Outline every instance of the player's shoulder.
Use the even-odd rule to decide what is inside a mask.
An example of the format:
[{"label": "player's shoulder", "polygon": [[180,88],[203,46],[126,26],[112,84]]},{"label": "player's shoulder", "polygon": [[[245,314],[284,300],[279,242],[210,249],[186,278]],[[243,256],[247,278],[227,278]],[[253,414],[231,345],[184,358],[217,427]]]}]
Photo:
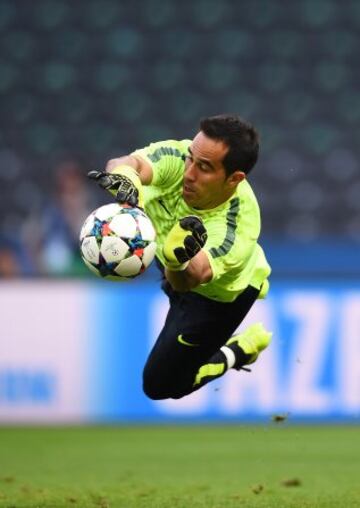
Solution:
[{"label": "player's shoulder", "polygon": [[147,157],[154,163],[158,162],[161,159],[165,156],[181,157],[182,159],[187,153],[192,140],[187,139],[179,140],[171,139],[166,140],[158,141],[150,143],[150,144],[142,149],[135,151],[138,152],[146,152]]},{"label": "player's shoulder", "polygon": [[247,179],[246,178],[237,186],[237,190],[236,195],[240,198],[245,198],[256,201],[257,203],[257,199],[254,191],[251,185]]},{"label": "player's shoulder", "polygon": [[242,215],[247,214],[258,216],[260,212],[259,205],[257,198],[253,189],[249,182],[245,179],[237,186],[237,191],[235,195],[239,201],[239,211]]}]

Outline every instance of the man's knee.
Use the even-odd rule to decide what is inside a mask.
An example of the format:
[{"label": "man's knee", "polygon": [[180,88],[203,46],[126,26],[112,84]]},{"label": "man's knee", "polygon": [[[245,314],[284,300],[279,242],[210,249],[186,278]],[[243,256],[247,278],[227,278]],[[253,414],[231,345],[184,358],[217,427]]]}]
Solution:
[{"label": "man's knee", "polygon": [[174,399],[178,399],[189,393],[189,391],[185,390],[176,383],[176,385],[172,379],[167,379],[163,376],[162,376],[157,372],[150,369],[145,366],[143,374],[143,390],[146,396],[153,400],[162,400],[171,398]]},{"label": "man's knee", "polygon": [[143,390],[146,396],[151,399],[154,400],[177,399],[179,399],[187,394],[180,392],[177,390],[169,390],[169,388],[157,385],[156,383],[150,383],[143,381]]},{"label": "man's knee", "polygon": [[162,387],[158,386],[154,383],[144,378],[143,381],[143,390],[146,396],[151,399],[154,400],[160,400],[168,398],[167,394],[166,394],[162,388]]}]

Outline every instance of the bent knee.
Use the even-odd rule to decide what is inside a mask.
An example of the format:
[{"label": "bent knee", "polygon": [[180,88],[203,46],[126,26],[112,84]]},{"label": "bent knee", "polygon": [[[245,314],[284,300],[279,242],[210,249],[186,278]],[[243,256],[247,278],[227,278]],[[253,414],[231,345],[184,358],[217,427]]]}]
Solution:
[{"label": "bent knee", "polygon": [[146,396],[151,399],[154,400],[176,399],[179,399],[183,397],[189,393],[168,392],[170,391],[151,387],[152,388],[150,388],[144,385],[143,390]]},{"label": "bent knee", "polygon": [[161,400],[167,398],[163,388],[158,379],[156,375],[154,375],[153,370],[146,365],[143,372],[143,391],[147,397],[153,400]]},{"label": "bent knee", "polygon": [[188,393],[181,389],[177,386],[173,386],[165,380],[159,380],[158,377],[154,377],[148,376],[144,371],[143,382],[143,390],[146,396],[153,400],[162,400],[171,398],[174,399],[178,399],[182,397]]},{"label": "bent knee", "polygon": [[156,387],[149,385],[143,384],[143,390],[146,396],[149,398],[153,400],[163,400],[169,398],[168,394],[166,393],[162,390],[157,387]]}]

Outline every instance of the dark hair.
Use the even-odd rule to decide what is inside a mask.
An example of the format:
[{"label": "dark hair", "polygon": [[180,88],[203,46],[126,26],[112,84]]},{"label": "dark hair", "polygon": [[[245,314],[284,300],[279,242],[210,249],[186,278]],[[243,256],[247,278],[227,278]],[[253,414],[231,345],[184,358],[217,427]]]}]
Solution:
[{"label": "dark hair", "polygon": [[259,136],[257,131],[252,125],[236,115],[228,115],[224,114],[201,119],[200,130],[209,138],[223,141],[230,148],[222,161],[228,176],[237,170],[243,171],[247,175],[257,162],[259,150]]}]

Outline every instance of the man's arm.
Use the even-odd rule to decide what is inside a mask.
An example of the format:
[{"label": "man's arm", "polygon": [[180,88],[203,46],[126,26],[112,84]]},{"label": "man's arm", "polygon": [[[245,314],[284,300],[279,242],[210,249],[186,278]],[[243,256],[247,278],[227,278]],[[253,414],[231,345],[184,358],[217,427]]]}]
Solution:
[{"label": "man's arm", "polygon": [[169,268],[165,268],[165,276],[174,290],[180,292],[187,292],[203,283],[209,282],[212,277],[212,270],[206,254],[202,251],[199,251],[190,261],[186,269],[182,271],[173,271]]},{"label": "man's arm", "polygon": [[106,172],[111,173],[118,167],[123,165],[132,167],[136,171],[139,176],[140,180],[143,185],[150,185],[153,177],[153,172],[152,168],[149,163],[140,157],[136,157],[132,155],[127,155],[122,157],[112,159],[107,162],[105,169]]},{"label": "man's arm", "polygon": [[99,186],[111,193],[115,198],[118,203],[122,204],[126,203],[131,206],[135,206],[144,207],[143,198],[142,185],[147,185],[151,184],[153,176],[153,171],[151,165],[140,157],[129,155],[109,160],[106,165],[105,171],[101,171],[93,170],[89,172],[87,176],[97,182]]},{"label": "man's arm", "polygon": [[165,276],[175,291],[185,292],[194,288],[203,283],[209,282],[212,277],[212,270],[206,253],[202,250],[207,240],[207,231],[201,219],[196,216],[185,216],[172,227],[165,240],[162,249],[165,262]]}]

